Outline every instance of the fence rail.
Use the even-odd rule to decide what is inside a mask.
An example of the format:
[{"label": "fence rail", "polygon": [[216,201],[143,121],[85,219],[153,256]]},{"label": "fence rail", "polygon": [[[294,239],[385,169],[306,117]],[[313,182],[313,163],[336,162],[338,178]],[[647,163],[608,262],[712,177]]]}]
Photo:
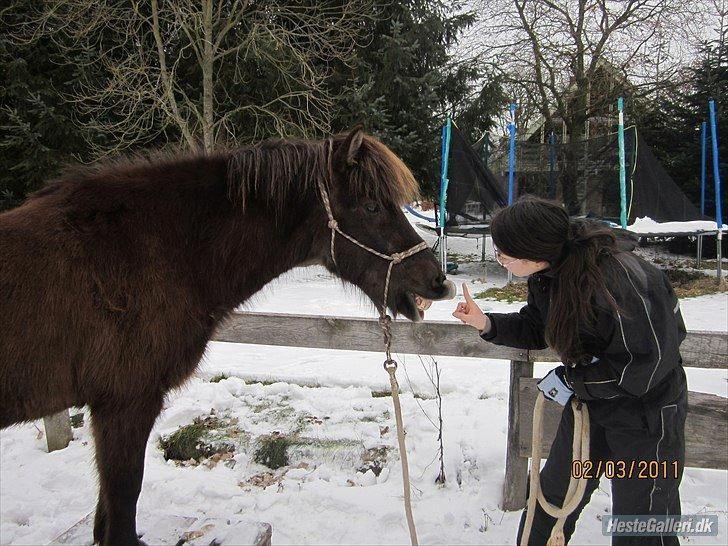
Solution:
[{"label": "fence rail", "polygon": [[[240,343],[378,352],[383,350],[382,334],[377,319],[311,315],[300,315],[257,313],[234,313],[217,331],[212,340]],[[545,362],[558,361],[558,356],[551,350],[530,351],[486,343],[475,335],[472,328],[455,322],[431,321],[416,323],[395,320],[392,324],[392,352],[408,354],[420,354]],[[691,331],[680,347],[685,366],[707,368],[727,368],[728,334],[717,332]]]},{"label": "fence rail", "polygon": [[[528,457],[530,450],[532,420],[536,394],[533,377],[533,362],[557,362],[559,357],[551,350],[528,351],[484,342],[467,326],[453,322],[431,321],[416,323],[398,321],[392,324],[393,339],[392,348],[396,353],[470,357],[509,360],[511,364],[509,395],[509,417],[505,474],[501,503],[503,510],[515,510],[525,507]],[[285,346],[382,352],[382,334],[376,319],[275,314],[234,313],[212,338],[217,341]],[[728,445],[728,402],[722,397],[690,392],[686,429],[686,459],[688,464],[703,467],[728,469],[728,458],[723,450],[714,447]],[[685,367],[728,369],[728,333],[697,331],[690,331],[680,347]],[[548,452],[558,423],[559,408],[548,404],[544,418],[544,452]]]},{"label": "fence rail", "polygon": [[[558,361],[557,355],[549,350],[530,351],[496,345],[482,341],[470,327],[454,322],[431,321],[416,323],[397,321],[392,324],[392,349],[393,353],[470,357],[507,360],[511,361],[508,432],[505,477],[501,506],[505,510],[515,510],[525,506],[528,456],[532,415],[536,393],[532,362]],[[383,338],[377,319],[278,314],[233,313],[213,336],[213,341],[266,345],[378,352],[383,351]],[[723,447],[728,444],[728,410],[726,398],[691,392],[689,396],[688,421],[686,428],[687,464],[703,467],[728,469],[728,458]],[[728,333],[690,331],[681,347],[685,367],[728,369]],[[552,440],[559,408],[549,406],[545,417],[546,451]]]}]

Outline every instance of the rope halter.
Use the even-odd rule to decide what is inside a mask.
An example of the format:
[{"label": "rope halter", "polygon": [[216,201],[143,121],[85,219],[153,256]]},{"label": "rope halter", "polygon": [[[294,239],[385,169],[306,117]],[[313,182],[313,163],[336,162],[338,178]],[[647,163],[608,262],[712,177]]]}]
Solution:
[{"label": "rope halter", "polygon": [[[327,226],[331,229],[330,251],[332,260],[337,267],[335,252],[335,238],[337,233],[361,248],[381,258],[390,262],[386,276],[382,305],[380,309],[380,323],[385,331],[385,338],[390,338],[387,334],[388,324],[384,317],[389,318],[386,312],[387,299],[391,273],[393,266],[400,263],[405,259],[419,252],[428,248],[427,242],[423,241],[405,251],[388,255],[377,251],[360,242],[340,229],[337,222],[334,218],[328,193],[324,184],[323,180],[319,177],[318,184],[323,204],[328,218]],[[330,180],[333,179],[332,157],[333,153],[333,141],[330,137],[328,143],[328,175]],[[389,359],[389,343],[387,343],[387,353]]]}]

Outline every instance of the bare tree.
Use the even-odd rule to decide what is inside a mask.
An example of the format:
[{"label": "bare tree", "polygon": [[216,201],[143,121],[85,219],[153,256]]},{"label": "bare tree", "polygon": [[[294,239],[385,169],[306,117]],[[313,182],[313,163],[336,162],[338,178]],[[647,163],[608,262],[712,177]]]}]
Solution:
[{"label": "bare tree", "polygon": [[[545,125],[556,119],[563,123],[570,142],[584,139],[591,116],[604,114],[622,90],[604,84],[603,75],[605,70],[627,82],[634,94],[645,94],[671,81],[680,65],[679,38],[686,35],[695,15],[702,9],[702,2],[678,0],[487,0],[479,8],[483,21],[478,30],[488,44],[482,54],[501,68],[506,76],[506,82],[525,99],[524,110],[537,110]],[[576,182],[576,160],[573,156],[567,167],[563,190],[564,200],[574,213],[577,205]]]},{"label": "bare tree", "polygon": [[[426,364],[421,355],[418,356],[420,363],[427,377],[433,388],[438,410],[437,423],[432,419],[415,395],[415,400],[423,413],[427,419],[438,432],[438,455],[440,470],[434,482],[441,485],[446,484],[446,478],[444,466],[444,440],[443,436],[444,424],[442,413],[442,391],[440,385],[440,378],[442,371],[437,361],[430,354],[428,364]],[[415,392],[406,369],[404,368],[408,383],[414,394]]]},{"label": "bare tree", "polygon": [[[38,14],[13,31],[15,39],[27,41],[45,37],[55,41],[58,47],[87,51],[88,62],[104,79],[87,79],[85,84],[70,93],[69,98],[77,103],[83,122],[108,135],[110,143],[97,151],[110,153],[155,137],[166,130],[178,134],[185,146],[209,152],[219,140],[235,140],[242,135],[255,139],[269,133],[305,135],[327,131],[334,97],[326,85],[333,62],[348,64],[361,40],[361,22],[372,14],[371,0],[344,0],[337,2],[222,0],[131,0],[119,2],[99,2],[95,0],[50,0],[38,3]],[[245,92],[257,80],[272,82],[264,95]]]}]

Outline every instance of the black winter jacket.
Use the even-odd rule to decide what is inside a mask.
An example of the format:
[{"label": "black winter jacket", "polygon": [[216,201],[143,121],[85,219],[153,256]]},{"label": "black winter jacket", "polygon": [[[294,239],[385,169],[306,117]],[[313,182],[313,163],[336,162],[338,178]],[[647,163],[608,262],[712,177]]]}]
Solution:
[{"label": "black winter jacket", "polygon": [[[596,332],[583,329],[579,332],[584,349],[592,356],[591,361],[566,367],[566,378],[577,397],[583,400],[605,400],[615,398],[649,398],[651,392],[661,391],[659,398],[677,396],[685,387],[685,379],[679,347],[686,334],[678,300],[664,272],[630,252],[602,255],[600,265],[607,288],[614,298],[620,310],[616,312],[605,302],[593,301],[596,317]],[[528,303],[518,313],[488,313],[492,327],[482,338],[492,343],[526,349],[542,349],[547,347],[544,335],[549,309],[551,289],[558,280],[548,270],[528,277]]]}]

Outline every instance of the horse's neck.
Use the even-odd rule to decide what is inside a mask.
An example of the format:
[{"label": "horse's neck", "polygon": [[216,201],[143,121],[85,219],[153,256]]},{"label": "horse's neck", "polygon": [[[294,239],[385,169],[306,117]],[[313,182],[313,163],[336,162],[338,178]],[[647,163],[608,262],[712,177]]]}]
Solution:
[{"label": "horse's neck", "polygon": [[312,245],[315,239],[313,232],[325,224],[324,216],[313,209],[316,204],[311,202],[310,198],[302,198],[296,207],[277,215],[269,206],[254,201],[246,204],[246,211],[234,215],[226,222],[219,223],[219,234],[209,257],[210,263],[200,264],[208,281],[208,289],[219,307],[234,307],[243,303],[271,281],[294,267],[310,262],[315,252]]}]

